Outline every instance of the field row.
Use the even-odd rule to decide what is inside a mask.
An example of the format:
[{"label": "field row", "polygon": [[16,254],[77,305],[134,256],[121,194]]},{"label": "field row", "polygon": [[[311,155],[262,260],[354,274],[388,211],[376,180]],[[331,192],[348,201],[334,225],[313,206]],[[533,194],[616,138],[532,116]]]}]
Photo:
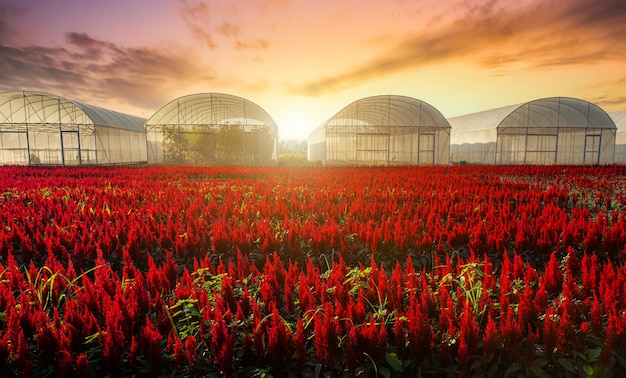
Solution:
[{"label": "field row", "polygon": [[341,168],[0,168],[0,305],[0,369],[25,376],[184,375],[244,376],[296,372],[304,375],[425,374],[538,376],[612,374],[626,371],[626,270],[623,266],[626,244],[625,169],[621,167],[463,167]]}]

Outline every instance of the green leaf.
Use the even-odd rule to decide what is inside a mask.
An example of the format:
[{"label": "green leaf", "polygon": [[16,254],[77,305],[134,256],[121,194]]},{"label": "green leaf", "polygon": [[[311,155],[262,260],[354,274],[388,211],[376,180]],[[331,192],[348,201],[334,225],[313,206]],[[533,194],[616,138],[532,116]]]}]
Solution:
[{"label": "green leaf", "polygon": [[619,362],[622,367],[626,367],[626,359],[625,359],[620,355],[619,354],[615,356],[617,361]]},{"label": "green leaf", "polygon": [[576,374],[576,370],[574,368],[572,364],[569,360],[564,358],[561,358],[557,360],[561,366],[570,372],[574,374]]},{"label": "green leaf", "polygon": [[390,378],[391,376],[391,372],[388,368],[383,366],[378,369],[379,374],[385,378]]},{"label": "green leaf", "polygon": [[484,360],[480,359],[476,359],[472,364],[469,369],[469,371],[473,371],[479,368],[484,365]]},{"label": "green leaf", "polygon": [[320,363],[316,364],[315,369],[315,377],[320,377],[322,366],[322,365],[323,364]]},{"label": "green leaf", "polygon": [[533,374],[531,376],[542,378],[550,378],[551,376],[545,372],[545,371],[538,367],[534,366],[530,366],[527,370]]},{"label": "green leaf", "polygon": [[602,352],[602,348],[592,348],[594,349],[589,349],[587,352],[588,360],[589,362],[593,362],[598,360]]},{"label": "green leaf", "polygon": [[588,365],[584,365],[583,368],[583,369],[588,376],[593,376],[594,372],[594,370],[592,366]]},{"label": "green leaf", "polygon": [[82,342],[86,345],[87,345],[96,341],[98,341],[99,335],[100,337],[100,332],[99,332],[94,333],[94,334],[86,336],[84,342]]},{"label": "green leaf", "polygon": [[390,352],[385,355],[385,360],[387,363],[394,371],[399,372],[403,372],[403,368],[401,360],[398,357],[396,353],[395,353]]},{"label": "green leaf", "polygon": [[505,372],[504,377],[507,377],[514,373],[515,373],[521,370],[521,366],[515,363],[510,366],[509,367]]},{"label": "green leaf", "polygon": [[491,363],[487,374],[487,377],[494,377],[498,371],[498,364],[496,363]]},{"label": "green leaf", "polygon": [[548,360],[544,358],[536,358],[530,365],[541,369],[548,365]]}]

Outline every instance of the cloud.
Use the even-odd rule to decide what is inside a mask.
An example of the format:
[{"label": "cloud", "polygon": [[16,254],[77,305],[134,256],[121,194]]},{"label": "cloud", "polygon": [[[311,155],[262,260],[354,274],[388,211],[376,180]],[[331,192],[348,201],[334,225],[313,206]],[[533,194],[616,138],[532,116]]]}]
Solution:
[{"label": "cloud", "polygon": [[193,36],[212,50],[218,46],[214,39],[213,33],[211,28],[210,17],[211,12],[208,3],[204,1],[190,2],[186,0],[182,0],[182,4],[179,9],[182,16]]},{"label": "cloud", "polygon": [[233,38],[238,36],[240,31],[238,26],[232,23],[228,22],[224,22],[219,26],[217,30],[218,30],[219,34],[226,37]]},{"label": "cloud", "polygon": [[66,33],[66,39],[67,43],[76,47],[84,52],[84,57],[86,58],[97,59],[102,58],[103,53],[106,51],[113,51],[118,54],[122,52],[113,43],[97,40],[84,33],[68,32],[70,33]]},{"label": "cloud", "polygon": [[623,59],[622,52],[626,47],[626,22],[626,3],[622,0],[605,0],[598,2],[591,0],[562,1],[558,0],[537,0],[517,6],[510,2],[490,1],[467,2],[463,15],[436,29],[421,30],[398,41],[390,48],[382,49],[377,56],[340,74],[291,87],[292,92],[309,96],[316,96],[361,84],[367,81],[441,63],[459,60],[467,61],[488,70],[513,68],[544,69],[573,65],[594,64],[600,61]]},{"label": "cloud", "polygon": [[279,8],[283,8],[288,6],[292,4],[292,0],[262,0],[261,2],[260,0],[260,5],[261,9],[266,10],[271,10]]},{"label": "cloud", "polygon": [[560,11],[555,12],[554,16],[559,18],[564,24],[573,28],[580,27],[588,29],[593,28],[603,28],[616,30],[623,30],[624,18],[626,14],[626,3],[620,0],[604,0],[600,2],[588,0],[577,0],[565,3],[553,0],[553,5],[561,4]]},{"label": "cloud", "polygon": [[22,48],[16,48],[5,46],[0,46],[0,81],[3,87],[13,89],[27,89],[37,85],[49,86],[54,83],[71,83],[81,86],[86,83],[85,78],[80,73],[73,70],[74,66],[69,60],[71,55],[67,50],[60,48],[49,48],[37,46],[30,46]]},{"label": "cloud", "polygon": [[265,79],[259,79],[255,81],[242,82],[238,84],[242,87],[242,93],[260,93],[270,91],[273,87],[273,82],[269,80]]},{"label": "cloud", "polygon": [[0,90],[41,90],[88,102],[98,99],[108,103],[114,98],[129,106],[153,110],[170,99],[172,91],[201,83],[212,83],[216,76],[212,71],[199,65],[198,60],[191,58],[194,52],[184,51],[179,48],[157,49],[145,47],[126,47],[113,43],[96,39],[84,33],[67,33],[66,38],[67,44],[62,47],[48,47],[36,46],[14,47],[0,45]]},{"label": "cloud", "polygon": [[12,29],[10,21],[23,14],[27,12],[27,8],[23,6],[17,6],[10,2],[5,0],[0,0],[0,44],[10,43],[8,42],[11,37],[11,33],[10,33]]},{"label": "cloud", "polygon": [[[254,30],[255,38],[241,39],[243,20],[244,12],[240,10],[237,3],[228,3],[222,4],[208,0],[191,1],[187,0],[182,0],[179,9],[183,19],[194,38],[204,44],[212,50],[215,50],[223,45],[232,46],[238,51],[253,50],[264,50],[269,48],[270,44],[268,40],[258,37],[258,30]],[[288,6],[292,0],[259,0],[247,5],[246,12],[253,14],[257,17],[263,18],[274,10]],[[218,24],[214,23],[213,19],[222,21]],[[257,9],[249,9],[253,6]]]},{"label": "cloud", "polygon": [[599,106],[604,110],[608,112],[617,111],[621,111],[626,110],[626,96],[610,96],[599,96],[593,97],[586,99],[586,100],[595,104]]},{"label": "cloud", "polygon": [[[626,110],[626,91],[622,88],[626,88],[626,72],[624,76],[616,77],[612,80],[598,83],[579,89],[583,93],[589,93],[592,94],[582,98],[595,104],[607,111],[619,111]],[[596,95],[600,93],[603,95]]]},{"label": "cloud", "polygon": [[[0,16],[0,43],[6,42],[5,41],[8,34],[9,26],[8,22],[1,18],[3,16]],[[0,6],[0,14],[5,15],[7,11],[4,9],[6,8],[1,5]]]},{"label": "cloud", "polygon": [[252,41],[246,42],[240,41],[236,41],[235,45],[235,49],[240,50],[263,50],[268,49],[270,45],[268,41],[263,39],[257,39]]}]

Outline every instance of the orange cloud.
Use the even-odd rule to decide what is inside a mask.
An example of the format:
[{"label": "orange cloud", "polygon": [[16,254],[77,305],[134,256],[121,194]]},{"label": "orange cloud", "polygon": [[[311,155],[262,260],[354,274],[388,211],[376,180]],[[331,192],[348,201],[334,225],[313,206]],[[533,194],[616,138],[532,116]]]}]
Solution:
[{"label": "orange cloud", "polygon": [[239,27],[236,25],[230,22],[223,22],[218,28],[218,32],[222,35],[226,37],[237,37],[239,34]]},{"label": "orange cloud", "polygon": [[305,83],[291,88],[293,92],[309,96],[317,96],[358,85],[370,80],[453,60],[466,61],[484,69],[506,69],[516,64],[528,68],[541,69],[574,65],[593,64],[602,61],[623,59],[621,52],[626,48],[626,21],[626,3],[622,0],[605,0],[598,2],[592,0],[552,1],[538,0],[517,6],[512,3],[492,1],[468,4],[464,14],[433,30],[422,30],[399,41],[390,48],[382,49],[378,56],[363,63],[346,72]]},{"label": "orange cloud", "polygon": [[268,49],[270,44],[267,40],[261,39],[255,39],[257,40],[249,41],[250,42],[237,41],[235,44],[235,48],[238,50],[263,50]]},{"label": "orange cloud", "polygon": [[260,5],[263,10],[264,9],[269,10],[277,8],[282,8],[290,5],[293,2],[290,0],[264,0],[260,2]]},{"label": "orange cloud", "polygon": [[182,4],[179,9],[182,16],[193,36],[203,42],[208,47],[211,49],[215,49],[217,45],[214,40],[213,35],[209,21],[210,11],[208,3],[203,1],[195,2],[189,2],[185,0],[182,0]]},{"label": "orange cloud", "polygon": [[[611,81],[598,83],[590,87],[581,89],[585,92],[591,93],[586,100],[594,103],[602,107],[604,110],[609,111],[626,110],[626,89],[626,74],[622,74],[625,76],[618,77]],[[602,95],[597,95],[597,93],[602,93]]]},{"label": "orange cloud", "polygon": [[237,50],[265,50],[271,45],[267,38],[259,38],[258,31],[255,31],[255,38],[241,39],[243,20],[247,16],[254,15],[259,18],[272,14],[273,10],[284,8],[290,4],[292,0],[265,0],[245,4],[245,9],[235,2],[231,3],[221,4],[207,0],[192,1],[186,0],[181,0],[180,12],[188,28],[196,39],[206,44],[210,49],[214,50],[222,44],[217,42],[219,37],[234,40],[232,46]]}]

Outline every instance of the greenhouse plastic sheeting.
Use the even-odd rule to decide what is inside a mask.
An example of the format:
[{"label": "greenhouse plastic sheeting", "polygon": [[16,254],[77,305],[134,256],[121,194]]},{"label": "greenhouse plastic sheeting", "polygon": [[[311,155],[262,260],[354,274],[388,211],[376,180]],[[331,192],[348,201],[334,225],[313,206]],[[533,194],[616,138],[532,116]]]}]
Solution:
[{"label": "greenhouse plastic sheeting", "polygon": [[614,160],[616,164],[626,164],[626,111],[620,111],[616,112],[612,112],[609,114],[617,127],[615,147],[615,156]]},{"label": "greenhouse plastic sheeting", "polygon": [[511,106],[449,119],[452,126],[451,147],[451,161],[484,164],[537,164],[541,165],[562,164],[612,164],[614,159],[616,128],[608,114],[594,104],[582,100],[563,97],[556,97],[532,101],[521,105]]},{"label": "greenhouse plastic sheeting", "polygon": [[136,163],[146,162],[147,158],[145,138],[144,119],[129,115],[108,110],[46,93],[21,91],[0,93],[0,163],[7,165],[37,165],[41,164],[66,165]]},{"label": "greenhouse plastic sheeting", "polygon": [[388,95],[370,97],[358,100],[350,104],[312,132],[308,139],[308,159],[312,161],[321,161],[329,165],[422,165],[447,164],[449,160],[450,126],[440,112],[427,103],[410,97]]},{"label": "greenhouse plastic sheeting", "polygon": [[200,165],[276,165],[278,161],[278,129],[272,118],[260,107],[254,103],[240,97],[224,94],[205,93],[180,97],[170,102],[157,111],[146,123],[148,147],[148,159],[149,163]]}]

